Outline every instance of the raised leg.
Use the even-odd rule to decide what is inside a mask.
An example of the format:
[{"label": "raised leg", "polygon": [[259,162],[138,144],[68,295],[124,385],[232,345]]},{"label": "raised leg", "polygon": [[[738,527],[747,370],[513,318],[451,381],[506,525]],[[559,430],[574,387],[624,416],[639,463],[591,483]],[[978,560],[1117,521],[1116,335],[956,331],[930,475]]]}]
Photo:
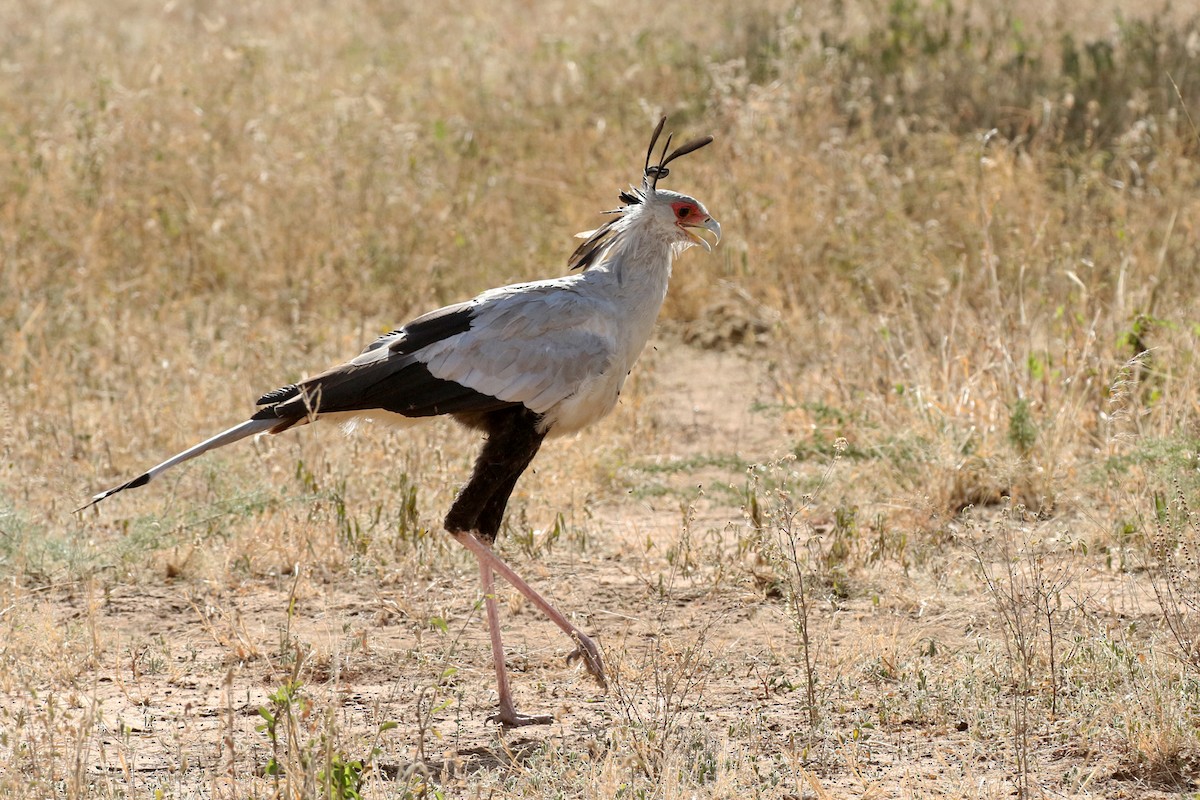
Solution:
[{"label": "raised leg", "polygon": [[606,681],[600,652],[596,644],[532,588],[510,567],[497,556],[491,547],[499,531],[508,500],[519,478],[536,454],[544,437],[538,430],[539,416],[522,407],[501,410],[469,422],[486,430],[487,437],[468,484],[459,492],[445,519],[445,528],[477,557],[483,588],[501,708],[494,718],[506,726],[548,723],[551,717],[522,715],[513,706],[501,638],[498,607],[494,594],[494,573],[498,573],[572,638],[578,648],[567,659],[582,658],[590,673],[605,687]]},{"label": "raised leg", "polygon": [[576,627],[560,612],[530,586],[487,545],[470,532],[453,533],[455,538],[475,555],[481,566],[481,572],[485,563],[512,585],[576,643],[578,649],[568,656],[568,662],[581,657],[585,666],[603,689],[607,687],[605,672],[599,649],[593,640]]}]

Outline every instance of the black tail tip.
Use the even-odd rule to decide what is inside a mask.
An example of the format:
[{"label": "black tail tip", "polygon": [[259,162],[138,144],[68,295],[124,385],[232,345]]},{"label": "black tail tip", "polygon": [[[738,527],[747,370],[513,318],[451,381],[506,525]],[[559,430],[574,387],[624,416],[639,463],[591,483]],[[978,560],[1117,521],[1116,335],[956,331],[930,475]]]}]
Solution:
[{"label": "black tail tip", "polygon": [[89,502],[75,510],[75,513],[79,513],[107,498],[122,491],[132,488],[137,488],[146,484],[150,481],[151,477],[150,473],[145,473],[128,482],[109,490],[100,493],[94,496]]}]

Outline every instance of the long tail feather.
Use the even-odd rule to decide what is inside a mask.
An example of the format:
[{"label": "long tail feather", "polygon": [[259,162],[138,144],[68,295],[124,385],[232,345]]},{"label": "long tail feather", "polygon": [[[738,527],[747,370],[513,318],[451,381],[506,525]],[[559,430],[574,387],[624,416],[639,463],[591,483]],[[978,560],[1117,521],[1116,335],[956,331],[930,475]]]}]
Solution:
[{"label": "long tail feather", "polygon": [[127,489],[143,486],[163,472],[177,465],[197,457],[211,450],[227,445],[258,433],[266,431],[279,423],[279,419],[267,419],[259,420],[251,419],[214,436],[168,459],[135,478],[116,487],[95,495],[89,502],[76,511],[82,511],[111,496]]}]

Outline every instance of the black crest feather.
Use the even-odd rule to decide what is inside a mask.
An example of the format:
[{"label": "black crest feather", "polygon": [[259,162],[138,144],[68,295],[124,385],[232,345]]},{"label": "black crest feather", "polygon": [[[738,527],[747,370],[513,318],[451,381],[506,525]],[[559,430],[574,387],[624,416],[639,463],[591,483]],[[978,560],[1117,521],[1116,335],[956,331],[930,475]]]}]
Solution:
[{"label": "black crest feather", "polygon": [[[663,116],[654,129],[646,155],[642,191],[621,191],[619,197],[625,207],[643,203],[648,194],[656,190],[658,180],[669,175],[668,163],[703,147],[715,140],[711,135],[694,139],[672,151],[670,149],[673,133],[668,135],[657,164],[652,164],[653,153],[668,118]],[[570,269],[586,269],[594,264],[606,249],[617,232],[618,218],[608,222],[593,232],[572,254],[568,262]],[[619,208],[605,213],[621,214],[624,209]]]},{"label": "black crest feather", "polygon": [[655,189],[658,180],[670,175],[666,165],[674,160],[697,150],[713,142],[714,138],[710,135],[696,138],[677,148],[668,155],[673,134],[669,134],[663,148],[658,164],[652,166],[651,161],[656,143],[665,125],[667,117],[663,115],[654,131],[647,153],[644,171],[644,179],[646,187],[651,191]]}]

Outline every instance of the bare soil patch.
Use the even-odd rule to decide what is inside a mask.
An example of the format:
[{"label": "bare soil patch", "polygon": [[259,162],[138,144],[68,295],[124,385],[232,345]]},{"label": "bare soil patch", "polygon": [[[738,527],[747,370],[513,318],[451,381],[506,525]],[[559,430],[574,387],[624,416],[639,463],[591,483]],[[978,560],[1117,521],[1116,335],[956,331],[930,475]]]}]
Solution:
[{"label": "bare soil patch", "polygon": [[[512,593],[504,617],[518,699],[527,709],[555,713],[554,725],[503,733],[486,721],[493,702],[486,630],[476,608],[473,572],[446,549],[421,577],[380,570],[333,572],[299,562],[290,573],[219,582],[179,578],[129,582],[102,573],[80,583],[37,589],[10,583],[2,595],[9,667],[0,700],[8,723],[41,718],[53,707],[51,728],[71,731],[78,781],[142,795],[163,787],[174,796],[230,796],[269,791],[272,748],[260,711],[289,679],[303,682],[289,737],[312,743],[336,730],[344,752],[375,753],[369,787],[436,787],[453,796],[524,786],[545,766],[606,774],[611,788],[642,773],[655,746],[713,759],[711,789],[750,780],[762,796],[1009,796],[1013,785],[1011,718],[1015,689],[1005,683],[1005,642],[992,601],[980,588],[964,528],[920,564],[855,561],[840,582],[817,579],[809,628],[819,707],[812,727],[797,629],[776,569],[765,561],[746,516],[747,466],[776,462],[793,448],[794,435],[775,403],[769,371],[761,350],[702,350],[665,338],[650,353],[630,401],[649,419],[644,445],[615,481],[620,488],[590,509],[586,548],[558,544],[532,559],[506,544],[514,564],[600,638],[616,683],[606,694],[565,660],[570,644]],[[1086,719],[1066,714],[1034,726],[1029,746],[1036,782],[1061,796],[1170,797],[1181,785],[1155,785]],[[1073,601],[1081,616],[1125,627],[1153,617],[1147,589],[1135,576],[1076,561]],[[810,528],[819,539],[828,515],[815,502]],[[833,460],[796,469],[840,469]],[[1060,678],[1063,693],[1087,691]],[[39,739],[27,730],[9,742]],[[1073,648],[1087,647],[1076,626]]]}]

